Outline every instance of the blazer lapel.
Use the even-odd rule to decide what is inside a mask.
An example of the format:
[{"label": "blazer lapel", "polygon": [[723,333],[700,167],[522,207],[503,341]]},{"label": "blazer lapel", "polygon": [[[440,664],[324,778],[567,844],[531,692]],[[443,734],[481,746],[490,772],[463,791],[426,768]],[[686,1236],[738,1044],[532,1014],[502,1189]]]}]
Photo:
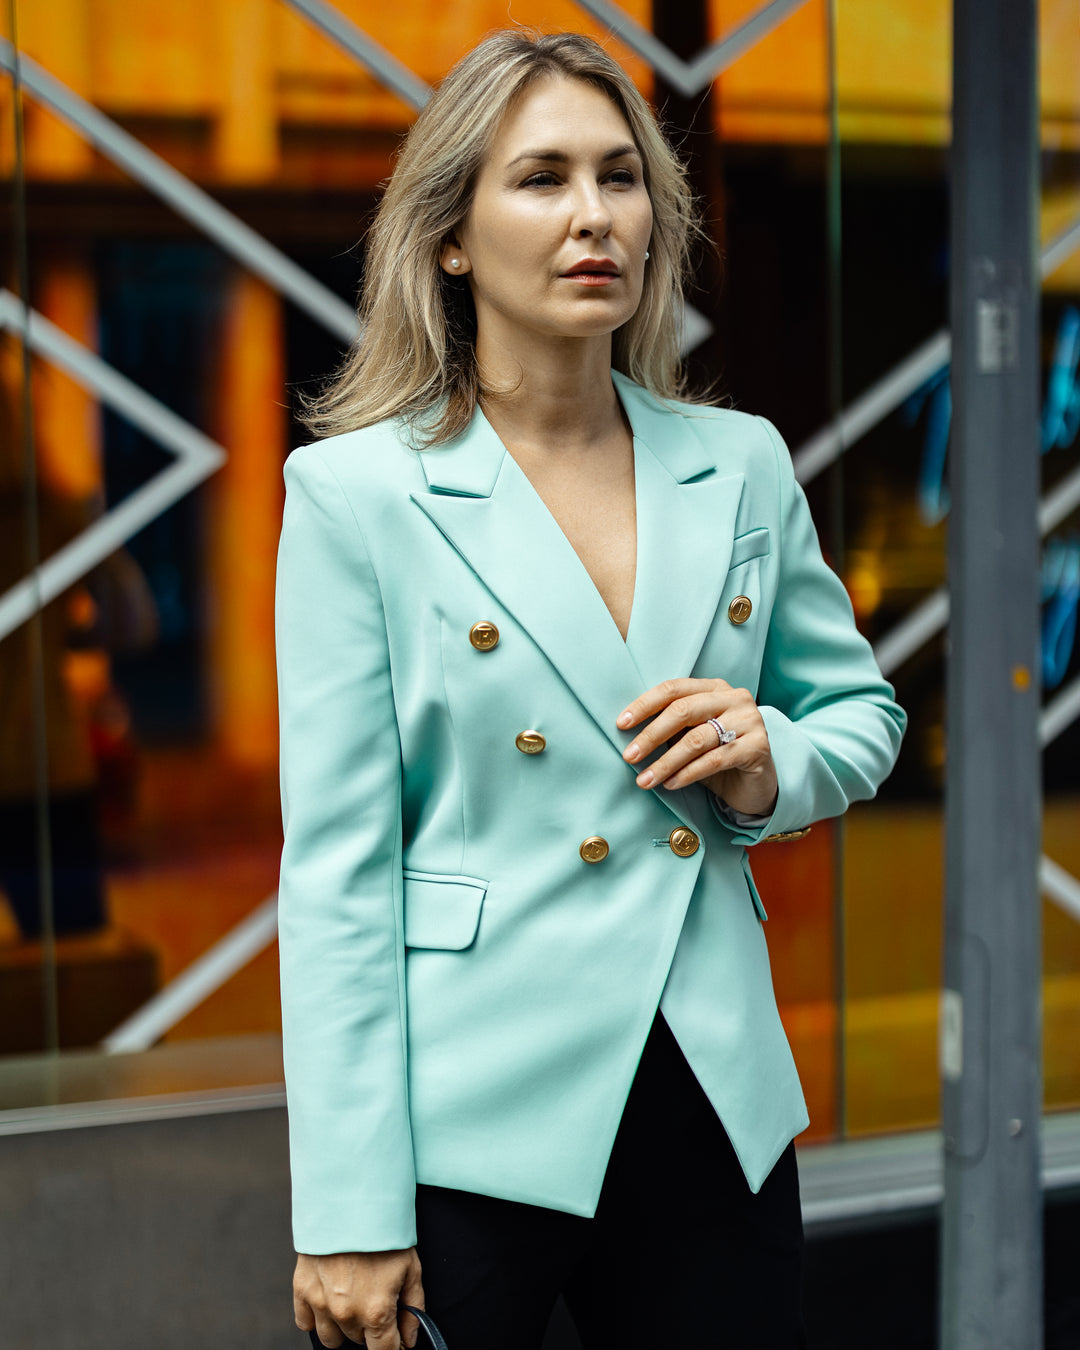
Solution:
[{"label": "blazer lapel", "polygon": [[670,678],[690,675],[716,614],[730,562],[735,523],[744,481],[742,473],[723,475],[693,427],[693,418],[661,408],[634,383],[615,373],[615,384],[634,431],[637,510],[637,565],[634,600],[627,643],[646,688]]},{"label": "blazer lapel", "polygon": [[616,728],[615,717],[643,688],[641,676],[605,604],[570,544],[526,477],[478,410],[467,432],[453,444],[419,454],[430,491],[411,498],[424,511],[488,589],[531,636],[590,715],[621,754],[627,735]]},{"label": "blazer lapel", "polygon": [[625,644],[583,564],[538,495],[478,409],[467,432],[454,443],[419,454],[430,491],[411,496],[491,592],[530,635],[620,754],[628,738],[615,727],[615,717],[626,704],[656,682],[690,673],[710,627],[725,582],[743,475],[722,476],[686,417],[661,408],[630,381],[616,375],[616,387],[634,432],[637,522],[637,566],[631,623]]}]

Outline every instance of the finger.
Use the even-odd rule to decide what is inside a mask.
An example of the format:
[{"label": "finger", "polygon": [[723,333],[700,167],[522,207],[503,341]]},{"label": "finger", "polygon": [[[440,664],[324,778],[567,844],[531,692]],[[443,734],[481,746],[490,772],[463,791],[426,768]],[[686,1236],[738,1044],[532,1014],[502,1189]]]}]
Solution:
[{"label": "finger", "polygon": [[666,791],[672,791],[714,776],[732,766],[726,758],[726,747],[715,747],[710,751],[671,763],[665,755],[663,760],[657,760],[656,767],[650,765],[637,779],[637,786],[645,788],[661,787]]},{"label": "finger", "polygon": [[716,773],[725,768],[732,767],[732,750],[736,742],[721,747],[714,729],[708,723],[692,727],[682,736],[658,759],[644,769],[637,777],[636,783],[643,788],[681,786]]},{"label": "finger", "polygon": [[640,786],[678,789],[720,773],[736,773],[762,779],[767,777],[772,761],[767,731],[759,715],[742,728],[736,717],[726,714],[725,730],[733,730],[737,733],[733,741],[720,743],[716,729],[711,722],[692,728],[661,757],[640,774],[637,781]]},{"label": "finger", "polygon": [[308,1333],[316,1328],[316,1319],[310,1307],[302,1295],[294,1292],[293,1298],[294,1318],[297,1328]]},{"label": "finger", "polygon": [[689,678],[682,678],[664,681],[648,690],[628,705],[616,719],[616,726],[626,731],[659,712],[677,699],[713,688],[722,690],[730,687],[726,681]]},{"label": "finger", "polygon": [[675,790],[708,779],[709,786],[737,809],[752,814],[770,813],[775,803],[777,786],[775,770],[768,744],[767,735],[753,732],[690,763],[668,777],[663,786],[665,790]]},{"label": "finger", "polygon": [[[729,716],[727,708],[717,711],[718,698],[715,690],[678,698],[659,713],[645,726],[640,728],[633,741],[623,752],[624,758],[630,764],[639,763],[685,731],[700,727],[713,715]],[[717,739],[713,732],[713,741]],[[698,749],[705,748],[704,743]]]},{"label": "finger", "polygon": [[[426,1307],[424,1291],[421,1276],[420,1262],[416,1258],[401,1289],[401,1303],[421,1309]],[[402,1344],[410,1348],[415,1347],[419,1332],[419,1321],[409,1313],[399,1312],[398,1324]]]},{"label": "finger", "polygon": [[369,1350],[399,1350],[401,1343],[396,1305],[383,1305],[373,1315],[369,1313],[364,1319],[363,1339]]},{"label": "finger", "polygon": [[321,1344],[329,1350],[334,1350],[345,1343],[345,1337],[342,1331],[335,1321],[326,1314],[315,1314],[315,1327]]}]

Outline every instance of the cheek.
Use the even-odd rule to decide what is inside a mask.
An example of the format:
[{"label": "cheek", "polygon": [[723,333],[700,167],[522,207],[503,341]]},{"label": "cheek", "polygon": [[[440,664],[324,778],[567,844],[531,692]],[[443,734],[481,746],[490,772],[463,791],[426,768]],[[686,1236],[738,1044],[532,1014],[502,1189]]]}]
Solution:
[{"label": "cheek", "polygon": [[476,220],[464,236],[474,271],[483,282],[489,283],[497,277],[511,276],[515,270],[535,258],[540,250],[539,240],[545,236],[542,222],[533,213],[505,208],[487,212],[482,219]]},{"label": "cheek", "polygon": [[642,247],[646,247],[653,231],[653,213],[651,207],[651,203],[649,203],[641,214],[641,217],[639,225],[638,236],[642,242]]}]

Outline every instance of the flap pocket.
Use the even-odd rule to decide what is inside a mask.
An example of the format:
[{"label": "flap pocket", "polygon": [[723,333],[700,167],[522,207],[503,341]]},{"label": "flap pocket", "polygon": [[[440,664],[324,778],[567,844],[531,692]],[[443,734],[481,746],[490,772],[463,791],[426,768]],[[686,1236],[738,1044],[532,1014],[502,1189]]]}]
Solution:
[{"label": "flap pocket", "polygon": [[742,857],[742,865],[752,901],[759,920],[763,923],[767,921],[768,916],[757,889],[752,873],[749,858],[745,848]]},{"label": "flap pocket", "polygon": [[429,874],[405,870],[404,875],[404,937],[406,947],[464,950],[474,942],[488,883],[471,877]]},{"label": "flap pocket", "polygon": [[768,554],[770,550],[770,533],[768,527],[759,527],[734,538],[729,568],[734,567],[751,559]]}]

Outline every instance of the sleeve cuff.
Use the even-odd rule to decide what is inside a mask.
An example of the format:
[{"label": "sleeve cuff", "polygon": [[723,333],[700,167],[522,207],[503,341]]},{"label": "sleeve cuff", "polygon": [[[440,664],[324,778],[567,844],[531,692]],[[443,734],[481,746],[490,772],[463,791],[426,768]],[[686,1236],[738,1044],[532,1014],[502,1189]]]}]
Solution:
[{"label": "sleeve cuff", "polygon": [[716,810],[722,818],[734,826],[757,831],[771,819],[771,815],[753,815],[739,811],[730,806],[718,795],[713,794],[714,804]]}]

